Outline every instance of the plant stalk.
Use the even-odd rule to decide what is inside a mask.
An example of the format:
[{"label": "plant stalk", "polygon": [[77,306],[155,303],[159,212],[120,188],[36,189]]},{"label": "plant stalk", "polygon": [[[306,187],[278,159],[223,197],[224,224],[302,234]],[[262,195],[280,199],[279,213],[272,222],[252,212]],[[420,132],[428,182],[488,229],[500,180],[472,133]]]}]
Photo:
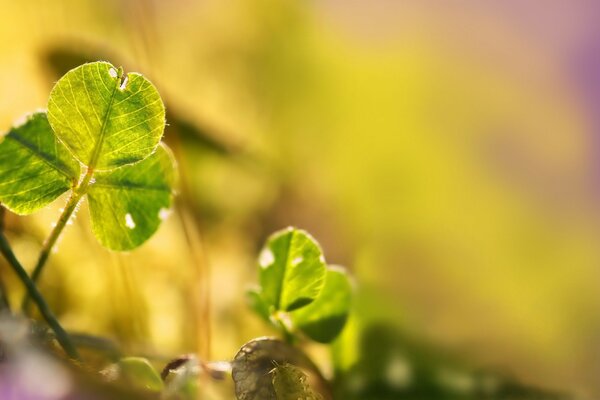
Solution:
[{"label": "plant stalk", "polygon": [[71,342],[69,337],[54,315],[43,297],[23,267],[19,262],[13,252],[3,232],[0,232],[0,250],[26,288],[27,292],[31,298],[36,304],[43,318],[53,331],[58,342],[70,358],[80,361],[80,357],[76,349]]},{"label": "plant stalk", "polygon": [[277,312],[272,314],[272,318],[277,328],[279,328],[281,332],[286,343],[291,345],[295,344],[297,340],[296,337],[289,327],[285,319],[288,317],[283,313]]},{"label": "plant stalk", "polygon": [[[4,282],[0,275],[0,310],[8,310],[9,313],[11,309],[6,288]],[[3,232],[4,228],[5,209],[0,205],[0,232]]]},{"label": "plant stalk", "polygon": [[[90,168],[80,183],[74,189],[60,217],[55,226],[46,240],[40,252],[39,257],[31,276],[32,283],[36,285],[52,251],[69,220],[75,211],[83,196],[87,191],[93,175],[93,169]],[[26,293],[25,297],[22,304],[22,310],[25,315],[28,315],[29,304],[31,297],[30,293]]]}]

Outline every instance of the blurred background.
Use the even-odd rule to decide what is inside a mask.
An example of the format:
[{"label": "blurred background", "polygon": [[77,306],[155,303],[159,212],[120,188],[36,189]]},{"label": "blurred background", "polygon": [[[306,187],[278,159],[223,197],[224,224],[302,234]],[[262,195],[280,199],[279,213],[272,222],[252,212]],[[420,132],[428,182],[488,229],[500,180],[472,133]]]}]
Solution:
[{"label": "blurred background", "polygon": [[[336,347],[333,366],[322,348],[310,350],[329,368],[350,371],[368,359],[392,387],[404,375],[387,349],[409,337],[475,366],[492,367],[530,384],[596,398],[600,391],[600,4],[584,0],[557,1],[233,0],[0,1],[0,129],[4,132],[24,113],[45,106],[52,84],[67,70],[85,61],[104,60],[147,75],[157,86],[168,108],[166,142],[174,149],[180,166],[180,192],[174,212],[150,241],[134,252],[119,255],[102,249],[92,236],[85,204],[63,238],[40,284],[64,325],[71,330],[114,338],[131,354],[143,351],[171,355],[197,351],[204,359],[229,359],[248,338],[271,333],[246,308],[244,290],[256,280],[256,255],[268,234],[291,224],[308,230],[322,243],[328,262],[347,266],[354,275],[358,291],[353,318]],[[33,266],[40,246],[65,200],[31,217],[9,216],[8,235],[24,265]],[[0,268],[15,303],[24,294],[20,284],[4,263]],[[380,352],[365,351],[379,340]],[[367,358],[379,354],[384,362]]]}]

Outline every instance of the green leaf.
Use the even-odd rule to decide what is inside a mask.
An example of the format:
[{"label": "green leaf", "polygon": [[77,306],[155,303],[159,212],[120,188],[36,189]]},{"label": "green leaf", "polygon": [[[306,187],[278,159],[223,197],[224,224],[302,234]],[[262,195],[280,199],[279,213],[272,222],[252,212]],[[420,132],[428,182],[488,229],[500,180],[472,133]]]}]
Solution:
[{"label": "green leaf", "polygon": [[304,307],[291,313],[291,317],[294,325],[315,341],[323,343],[329,343],[337,337],[345,326],[350,310],[352,294],[352,287],[345,269],[335,266],[329,266],[327,272],[324,286],[316,300]]},{"label": "green leaf", "polygon": [[137,388],[153,391],[161,391],[164,385],[160,376],[156,370],[152,366],[147,359],[138,357],[124,357],[117,364],[118,377],[128,384]]},{"label": "green leaf", "polygon": [[326,271],[325,262],[320,246],[306,231],[290,228],[277,232],[269,238],[259,257],[260,273],[260,281],[262,292],[262,298],[276,310],[289,311],[302,307],[310,303],[317,297],[323,286]]},{"label": "green leaf", "polygon": [[90,185],[88,193],[89,207],[92,223],[92,228],[95,235],[102,244],[109,249],[122,251],[135,248],[152,236],[168,213],[172,200],[173,187],[176,181],[174,160],[170,152],[165,145],[161,145],[154,154],[140,162],[110,171],[98,172],[94,175],[95,182]]},{"label": "green leaf", "polygon": [[271,311],[269,305],[265,301],[262,296],[259,289],[255,288],[250,288],[252,289],[247,290],[246,295],[247,301],[251,309],[266,322],[270,322]]},{"label": "green leaf", "polygon": [[124,76],[122,70],[117,68],[106,62],[95,62],[82,65],[70,71],[59,80],[51,91],[48,106],[48,119],[56,135],[80,162],[88,167],[101,170],[110,169],[139,161],[150,155],[156,148],[163,133],[165,122],[165,108],[157,90],[145,77],[137,73],[130,73]]},{"label": "green leaf", "polygon": [[272,381],[277,400],[296,400],[300,399],[307,400],[322,400],[323,398],[320,394],[314,391],[307,382],[307,375],[299,368],[286,362],[285,364],[276,366],[272,371]]},{"label": "green leaf", "polygon": [[44,207],[68,190],[76,183],[80,175],[80,166],[70,155],[62,143],[57,140],[49,124],[45,112],[37,112],[28,116],[26,120],[22,125],[13,127],[0,144],[0,201],[10,210],[19,214],[30,214]]}]

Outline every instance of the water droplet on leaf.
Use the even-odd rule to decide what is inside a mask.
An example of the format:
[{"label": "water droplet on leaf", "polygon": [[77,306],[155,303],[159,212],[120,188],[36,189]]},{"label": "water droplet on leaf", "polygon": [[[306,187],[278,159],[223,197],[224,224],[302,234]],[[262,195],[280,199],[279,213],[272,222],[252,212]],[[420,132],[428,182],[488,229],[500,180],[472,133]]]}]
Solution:
[{"label": "water droplet on leaf", "polygon": [[127,213],[125,216],[125,223],[126,227],[130,229],[134,229],[136,226],[135,222],[132,217],[131,214]]},{"label": "water droplet on leaf", "polygon": [[259,263],[262,268],[266,268],[272,264],[275,260],[274,254],[273,253],[270,249],[266,248],[260,253],[259,258]]}]

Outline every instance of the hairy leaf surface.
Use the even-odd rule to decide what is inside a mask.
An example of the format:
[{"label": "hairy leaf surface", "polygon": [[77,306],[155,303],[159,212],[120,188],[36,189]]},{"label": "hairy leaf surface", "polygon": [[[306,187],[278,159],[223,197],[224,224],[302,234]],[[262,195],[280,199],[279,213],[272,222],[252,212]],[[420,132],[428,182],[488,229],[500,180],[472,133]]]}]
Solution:
[{"label": "hairy leaf surface", "polygon": [[26,120],[22,125],[13,127],[0,144],[0,202],[13,212],[20,214],[30,214],[46,206],[60,195],[70,189],[80,176],[80,167],[78,162],[74,160],[62,143],[57,140],[49,124],[45,112],[37,112],[28,116]]}]

